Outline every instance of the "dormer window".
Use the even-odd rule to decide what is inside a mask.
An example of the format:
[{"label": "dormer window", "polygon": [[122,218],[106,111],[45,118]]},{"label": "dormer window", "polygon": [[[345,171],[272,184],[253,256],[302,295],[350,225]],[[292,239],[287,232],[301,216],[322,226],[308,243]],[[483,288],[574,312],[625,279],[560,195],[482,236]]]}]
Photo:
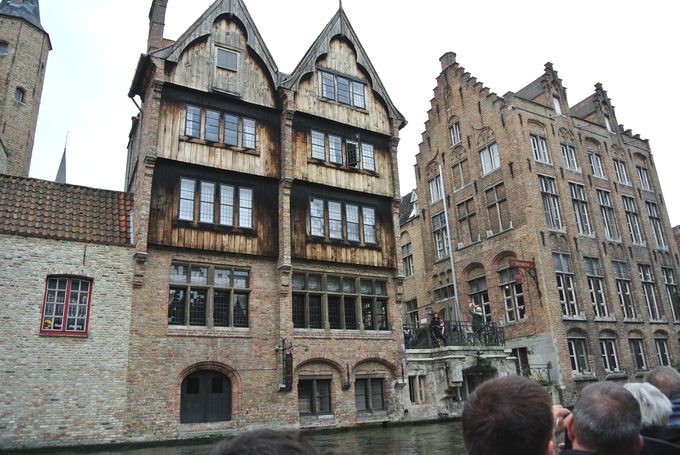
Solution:
[{"label": "dormer window", "polygon": [[238,70],[238,53],[221,47],[216,47],[216,66],[219,68],[229,70],[234,72]]},{"label": "dormer window", "polygon": [[366,109],[365,86],[363,82],[324,71],[320,71],[321,77],[321,93],[323,98],[338,101],[339,103],[363,109]]}]

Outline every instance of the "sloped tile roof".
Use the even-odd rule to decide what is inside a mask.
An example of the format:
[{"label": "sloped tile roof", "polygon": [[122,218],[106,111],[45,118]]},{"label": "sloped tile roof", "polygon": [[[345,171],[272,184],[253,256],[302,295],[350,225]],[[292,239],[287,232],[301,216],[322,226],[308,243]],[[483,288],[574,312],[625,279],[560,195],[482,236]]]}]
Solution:
[{"label": "sloped tile roof", "polygon": [[116,245],[130,245],[131,217],[133,202],[133,194],[72,185],[61,184],[37,179],[4,175],[0,174],[0,233],[93,243]]},{"label": "sloped tile roof", "polygon": [[535,80],[515,93],[516,96],[529,101],[533,101],[538,96],[545,92],[545,81],[546,77],[545,74],[539,77]]},{"label": "sloped tile roof", "polygon": [[[414,189],[406,195],[401,198],[400,205],[400,211],[399,215],[400,219],[400,226],[405,224],[412,219],[418,216],[417,209],[417,197]],[[417,211],[414,214],[414,208]]]}]

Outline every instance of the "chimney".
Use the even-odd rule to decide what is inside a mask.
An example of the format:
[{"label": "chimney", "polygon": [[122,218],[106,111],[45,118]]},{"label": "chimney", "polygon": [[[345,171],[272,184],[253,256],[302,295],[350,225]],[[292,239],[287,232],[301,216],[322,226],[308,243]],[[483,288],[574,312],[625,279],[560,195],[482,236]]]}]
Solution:
[{"label": "chimney", "polygon": [[162,47],[165,22],[165,17],[168,0],[152,0],[152,3],[149,14],[149,33],[148,38],[147,53],[152,52]]}]

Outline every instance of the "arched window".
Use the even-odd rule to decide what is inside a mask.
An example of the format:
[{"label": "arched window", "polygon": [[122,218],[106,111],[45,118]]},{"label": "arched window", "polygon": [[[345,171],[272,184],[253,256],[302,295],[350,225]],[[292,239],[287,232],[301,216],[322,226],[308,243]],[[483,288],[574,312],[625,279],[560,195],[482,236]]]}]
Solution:
[{"label": "arched window", "polygon": [[631,331],[629,334],[629,344],[633,361],[633,365],[636,371],[643,371],[648,369],[647,364],[644,345],[644,338],[641,332],[635,331]]},{"label": "arched window", "polygon": [[567,341],[571,366],[573,373],[582,373],[590,371],[588,357],[588,352],[586,335],[582,332],[577,330],[570,330],[567,335]]},{"label": "arched window", "polygon": [[189,375],[182,381],[181,388],[180,422],[185,423],[218,422],[231,420],[232,397],[230,380],[218,371],[197,371]]},{"label": "arched window", "polygon": [[666,366],[671,366],[671,361],[668,344],[668,337],[666,333],[662,331],[658,331],[654,333],[654,338],[657,355],[659,365]]},{"label": "arched window", "polygon": [[617,349],[617,338],[615,333],[610,331],[602,331],[599,336],[599,340],[601,351],[604,369],[606,373],[620,372],[619,360]]},{"label": "arched window", "polygon": [[15,101],[22,103],[26,103],[26,91],[21,87],[17,87],[15,91]]}]

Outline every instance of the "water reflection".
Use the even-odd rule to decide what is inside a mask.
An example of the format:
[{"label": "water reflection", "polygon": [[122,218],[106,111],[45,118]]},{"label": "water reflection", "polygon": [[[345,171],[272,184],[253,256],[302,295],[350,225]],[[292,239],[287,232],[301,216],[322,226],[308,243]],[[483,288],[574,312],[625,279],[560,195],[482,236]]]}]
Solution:
[{"label": "water reflection", "polygon": [[[306,437],[310,442],[321,454],[346,455],[366,454],[375,455],[417,455],[466,454],[462,437],[462,428],[460,422],[442,422],[422,425],[383,427],[328,433],[307,433]],[[97,455],[205,455],[214,444],[202,444],[200,445],[170,446],[128,450],[88,452]],[[63,452],[50,451],[51,455],[77,455],[78,452],[61,451]]]}]

